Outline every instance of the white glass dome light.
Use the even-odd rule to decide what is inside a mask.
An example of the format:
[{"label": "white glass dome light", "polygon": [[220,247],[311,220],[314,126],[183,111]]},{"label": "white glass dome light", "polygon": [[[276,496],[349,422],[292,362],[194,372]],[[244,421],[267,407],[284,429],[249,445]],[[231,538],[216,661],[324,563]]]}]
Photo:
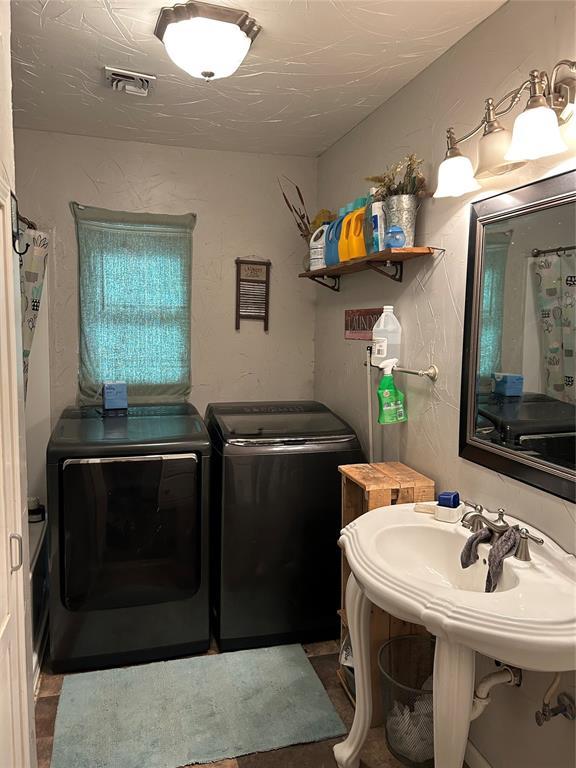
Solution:
[{"label": "white glass dome light", "polygon": [[209,80],[228,77],[235,73],[245,58],[253,41],[261,28],[247,12],[199,2],[189,2],[185,4],[161,9],[154,34],[164,43],[168,54],[175,64],[192,76],[200,79]]},{"label": "white glass dome light", "polygon": [[237,25],[201,17],[191,19],[169,24],[164,35],[164,44],[168,54],[175,64],[196,78],[215,79],[231,76],[238,68],[248,52],[251,42],[249,38]]},{"label": "white glass dome light", "polygon": [[576,149],[576,105],[571,103],[570,103],[565,109],[561,115],[562,122],[560,126],[560,131],[563,141],[565,142],[569,149]]},{"label": "white glass dome light", "polygon": [[438,183],[433,198],[458,197],[481,188],[474,177],[474,171],[470,159],[462,154],[457,145],[453,130],[451,127],[447,133],[448,147],[445,158],[438,168]]},{"label": "white glass dome light", "polygon": [[474,178],[483,179],[507,173],[524,165],[525,161],[511,162],[505,159],[511,143],[512,135],[510,131],[503,127],[497,116],[497,106],[492,98],[486,98],[485,103],[485,110],[483,134],[478,143],[478,161]]},{"label": "white glass dome light", "polygon": [[483,135],[478,144],[478,163],[475,175],[476,178],[482,179],[507,173],[524,165],[524,161],[511,162],[505,158],[510,146],[512,137],[512,133],[503,127]]},{"label": "white glass dome light", "polygon": [[512,140],[509,150],[506,154],[505,159],[512,162],[524,160],[532,160],[565,152],[567,147],[561,135],[557,117],[553,109],[547,106],[539,106],[534,108],[528,108],[517,117],[514,124]]},{"label": "white glass dome light", "polygon": [[463,155],[459,155],[445,159],[440,165],[438,169],[438,183],[437,188],[433,196],[434,198],[451,197],[459,197],[463,195],[480,189],[480,185],[475,181],[473,167],[469,158]]},{"label": "white glass dome light", "polygon": [[540,74],[537,70],[531,70],[530,75],[530,96],[526,108],[516,119],[514,123],[512,139],[509,149],[505,156],[506,160],[512,162],[533,160],[565,152],[568,148],[561,135],[557,116],[553,109],[548,105],[543,94],[543,85]]}]

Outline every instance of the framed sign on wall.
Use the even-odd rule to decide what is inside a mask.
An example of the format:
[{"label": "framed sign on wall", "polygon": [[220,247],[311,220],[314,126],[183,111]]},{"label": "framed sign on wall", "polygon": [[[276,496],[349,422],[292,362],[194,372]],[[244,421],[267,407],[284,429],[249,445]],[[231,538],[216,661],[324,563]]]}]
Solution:
[{"label": "framed sign on wall", "polygon": [[373,308],[351,309],[345,310],[345,339],[372,341],[372,329],[382,313],[382,307]]},{"label": "framed sign on wall", "polygon": [[262,321],[264,325],[264,331],[267,332],[269,328],[269,311],[270,277],[271,262],[267,260],[246,259],[236,258],[236,330],[240,330],[240,321],[245,319]]}]

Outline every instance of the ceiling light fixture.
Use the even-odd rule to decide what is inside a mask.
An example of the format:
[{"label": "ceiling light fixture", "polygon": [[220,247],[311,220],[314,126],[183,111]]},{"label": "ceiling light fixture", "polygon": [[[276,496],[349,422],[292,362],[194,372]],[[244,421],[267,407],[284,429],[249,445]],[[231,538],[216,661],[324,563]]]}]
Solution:
[{"label": "ceiling light fixture", "polygon": [[[576,61],[562,60],[555,65],[550,78],[545,72],[531,71],[528,79],[517,88],[508,93],[497,102],[490,98],[485,100],[485,114],[479,124],[461,138],[456,138],[452,127],[447,131],[448,149],[444,160],[438,170],[438,186],[433,197],[457,197],[480,188],[475,179],[482,179],[507,173],[522,166],[529,160],[553,155],[566,151],[568,147],[563,137],[573,136],[576,124],[576,78],[557,81],[559,69],[567,66],[572,73],[576,73]],[[526,108],[516,119],[512,134],[502,125],[499,119],[508,113],[521,101],[522,93],[527,90],[530,95]],[[460,150],[459,145],[473,137],[482,130],[483,134],[478,144],[478,161],[475,175],[472,170],[471,162]]]},{"label": "ceiling light fixture", "polygon": [[261,30],[260,25],[244,11],[201,2],[190,2],[161,9],[154,33],[164,44],[168,54],[175,64],[191,75],[208,81],[233,75],[247,55],[252,42]]}]

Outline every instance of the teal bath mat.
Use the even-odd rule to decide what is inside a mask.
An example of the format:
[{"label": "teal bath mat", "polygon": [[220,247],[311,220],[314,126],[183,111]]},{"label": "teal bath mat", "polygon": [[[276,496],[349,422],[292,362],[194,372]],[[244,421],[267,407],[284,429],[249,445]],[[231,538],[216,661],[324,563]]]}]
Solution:
[{"label": "teal bath mat", "polygon": [[344,735],[346,731],[301,646],[292,645],[198,657],[74,675],[65,678],[58,706],[51,768],[177,768],[190,764],[200,764]]}]

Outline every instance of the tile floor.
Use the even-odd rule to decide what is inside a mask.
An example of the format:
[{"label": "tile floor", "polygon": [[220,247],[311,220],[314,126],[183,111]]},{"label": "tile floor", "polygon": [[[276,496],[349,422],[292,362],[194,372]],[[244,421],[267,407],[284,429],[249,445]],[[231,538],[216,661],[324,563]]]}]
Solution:
[{"label": "tile floor", "polygon": [[[336,768],[331,748],[339,739],[289,747],[271,752],[254,754],[194,768]],[[50,768],[56,714],[63,677],[46,671],[42,674],[36,708],[36,724],[38,768]],[[353,709],[336,676],[338,644],[334,641],[309,645],[304,647],[318,676],[322,682],[333,704],[346,726],[350,727],[353,717]],[[402,768],[401,764],[391,756],[386,747],[382,729],[371,729],[362,753],[362,768]]]}]

